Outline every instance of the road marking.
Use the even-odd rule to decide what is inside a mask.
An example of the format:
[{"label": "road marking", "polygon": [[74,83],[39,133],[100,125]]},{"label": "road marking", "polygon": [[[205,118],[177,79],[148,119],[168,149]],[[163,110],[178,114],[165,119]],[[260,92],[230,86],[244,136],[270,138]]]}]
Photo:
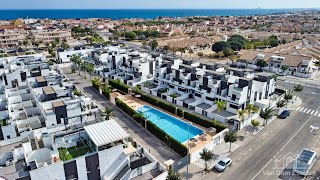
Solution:
[{"label": "road marking", "polygon": [[238,159],[238,162],[241,158],[241,155]]},{"label": "road marking", "polygon": [[297,112],[300,108],[301,109],[300,105],[296,110]]},{"label": "road marking", "polygon": [[310,108],[306,113],[309,114],[311,110]]},{"label": "road marking", "polygon": [[[305,122],[295,133],[286,143],[278,152],[277,154],[279,154],[279,152],[281,152],[291,141],[299,132],[307,123],[311,118],[313,116],[310,116]],[[268,164],[274,159],[272,157],[265,165],[261,170],[260,168],[260,171],[250,180],[253,180],[261,173],[263,169],[265,169]]]},{"label": "road marking", "polygon": [[299,112],[303,111],[305,108],[301,108],[300,110],[299,108]]},{"label": "road marking", "polygon": [[252,149],[251,147],[249,150],[249,153]]},{"label": "road marking", "polygon": [[318,117],[320,117],[320,113],[319,112]]},{"label": "road marking", "polygon": [[263,139],[267,138],[265,137],[261,138]]},{"label": "road marking", "polygon": [[311,113],[311,115],[316,111],[314,110],[312,110]]},{"label": "road marking", "polygon": [[245,156],[247,153],[246,151],[243,155]]},{"label": "road marking", "polygon": [[318,116],[316,115],[320,112],[316,111],[314,115],[314,116]]},{"label": "road marking", "polygon": [[305,113],[308,109],[307,108],[302,112]]}]

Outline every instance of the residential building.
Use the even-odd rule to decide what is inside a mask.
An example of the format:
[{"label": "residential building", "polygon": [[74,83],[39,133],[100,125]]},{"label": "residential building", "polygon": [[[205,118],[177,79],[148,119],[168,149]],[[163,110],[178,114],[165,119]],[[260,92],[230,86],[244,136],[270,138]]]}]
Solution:
[{"label": "residential building", "polygon": [[44,42],[48,42],[52,41],[56,38],[70,40],[68,39],[72,39],[71,32],[71,30],[64,30],[56,29],[54,30],[40,30],[34,31],[33,30],[32,35],[35,40],[38,40]]}]

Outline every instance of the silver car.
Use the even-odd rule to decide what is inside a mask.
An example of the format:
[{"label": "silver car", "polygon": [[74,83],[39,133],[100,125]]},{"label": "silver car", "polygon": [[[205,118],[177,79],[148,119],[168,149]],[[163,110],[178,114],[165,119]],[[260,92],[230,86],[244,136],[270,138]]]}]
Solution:
[{"label": "silver car", "polygon": [[223,172],[224,171],[231,165],[232,161],[230,158],[227,157],[221,160],[215,165],[215,169],[220,172]]}]

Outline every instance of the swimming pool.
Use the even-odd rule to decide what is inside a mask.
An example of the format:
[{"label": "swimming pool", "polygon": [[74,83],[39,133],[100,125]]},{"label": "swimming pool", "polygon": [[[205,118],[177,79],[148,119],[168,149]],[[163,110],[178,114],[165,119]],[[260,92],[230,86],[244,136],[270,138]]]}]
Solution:
[{"label": "swimming pool", "polygon": [[[182,143],[188,140],[188,124],[172,116],[162,112],[149,106],[145,105],[137,109],[137,112],[144,116],[145,118],[153,123],[158,127],[164,131],[169,135],[181,143]],[[190,125],[189,128],[189,137],[191,138],[196,136],[204,132],[200,129],[194,126]]]}]

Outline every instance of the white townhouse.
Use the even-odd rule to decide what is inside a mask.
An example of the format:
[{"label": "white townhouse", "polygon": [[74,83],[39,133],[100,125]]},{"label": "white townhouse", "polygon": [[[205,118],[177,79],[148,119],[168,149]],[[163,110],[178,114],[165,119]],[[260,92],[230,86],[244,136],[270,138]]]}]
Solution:
[{"label": "white townhouse", "polygon": [[[172,103],[189,109],[209,118],[214,118],[219,121],[225,123],[228,119],[225,117],[233,117],[237,114],[237,110],[245,109],[248,104],[254,104],[259,101],[270,100],[275,90],[275,82],[271,74],[263,73],[256,73],[256,74],[249,70],[231,68],[225,69],[214,65],[198,63],[192,63],[192,61],[183,61],[164,57],[161,61],[158,61],[155,70],[155,75],[154,80],[141,84],[141,89],[146,92],[166,100]],[[226,111],[217,112],[217,106],[214,101],[226,101]]]},{"label": "white townhouse", "polygon": [[165,167],[158,163],[154,157],[129,137],[125,130],[113,120],[109,120],[94,124],[85,126],[84,128],[60,132],[50,135],[40,130],[35,131],[28,137],[28,141],[23,143],[21,147],[26,165],[30,169],[29,176],[24,177],[34,180],[55,179],[63,180],[76,179],[90,180],[99,179],[111,180],[122,179],[131,179],[137,176],[152,172],[160,179],[165,179],[167,173]]},{"label": "white townhouse", "polygon": [[12,143],[21,141],[31,133],[34,129],[50,129],[50,133],[80,126],[84,124],[95,120],[95,115],[98,111],[97,107],[90,98],[83,96],[78,97],[74,95],[73,91],[75,87],[67,81],[59,71],[52,66],[49,67],[47,62],[42,55],[37,55],[33,56],[23,56],[6,58],[2,58],[0,62],[0,71],[2,71],[0,78],[1,101],[0,102],[0,116],[5,125],[0,128],[0,143]]}]

